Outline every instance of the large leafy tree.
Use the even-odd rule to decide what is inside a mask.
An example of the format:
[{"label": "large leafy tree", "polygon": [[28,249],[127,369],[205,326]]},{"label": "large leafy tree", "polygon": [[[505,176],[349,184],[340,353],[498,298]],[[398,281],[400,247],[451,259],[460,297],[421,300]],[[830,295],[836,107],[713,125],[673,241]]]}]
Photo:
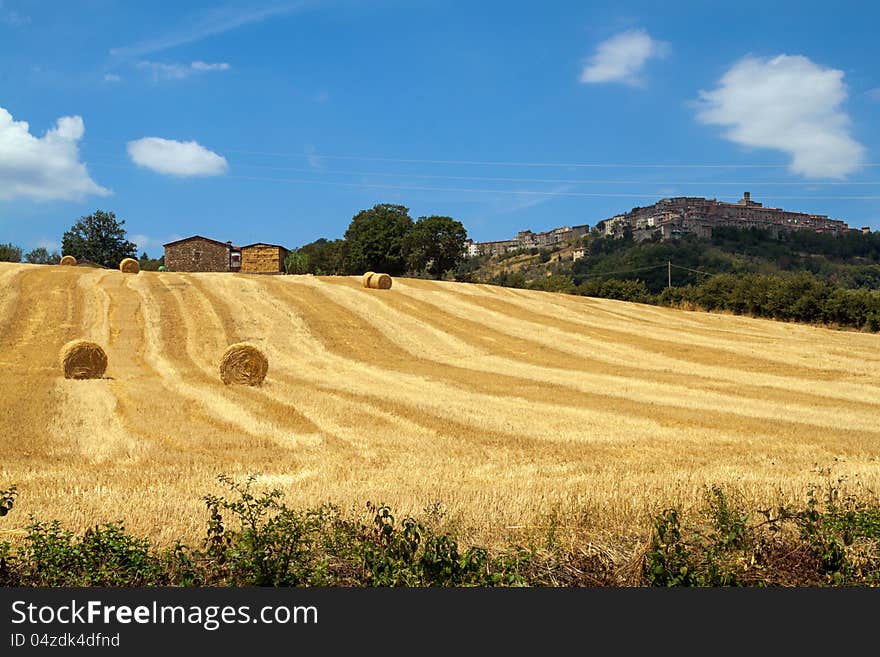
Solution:
[{"label": "large leafy tree", "polygon": [[404,239],[412,228],[413,222],[407,207],[391,204],[377,204],[373,208],[359,212],[352,220],[345,234],[350,269],[357,273],[373,271],[397,275],[405,272],[406,264],[404,250]]},{"label": "large leafy tree", "polygon": [[62,252],[66,255],[71,255],[79,259],[85,259],[107,267],[117,267],[123,258],[136,258],[136,245],[126,239],[125,220],[117,220],[114,213],[98,210],[92,214],[81,218],[62,237]]},{"label": "large leafy tree", "polygon": [[435,278],[440,279],[445,272],[455,268],[464,257],[465,242],[467,238],[467,233],[462,223],[447,216],[428,216],[419,218],[404,239],[404,247],[407,264],[414,271],[427,271]]},{"label": "large leafy tree", "polygon": [[0,261],[13,262],[21,262],[22,249],[10,243],[5,244],[0,244]]},{"label": "large leafy tree", "polygon": [[305,258],[305,272],[317,275],[342,275],[356,272],[350,272],[347,262],[347,243],[343,239],[329,240],[322,238],[305,245],[296,250],[298,254]]}]

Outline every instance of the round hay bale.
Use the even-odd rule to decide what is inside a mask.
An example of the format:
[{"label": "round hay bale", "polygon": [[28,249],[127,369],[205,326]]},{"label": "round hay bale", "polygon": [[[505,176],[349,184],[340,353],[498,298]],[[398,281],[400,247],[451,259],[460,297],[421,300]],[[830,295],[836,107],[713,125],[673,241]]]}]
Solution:
[{"label": "round hay bale", "polygon": [[75,257],[70,255],[64,255],[60,260],[59,264],[65,266],[77,266],[77,261]]},{"label": "round hay bale", "polygon": [[366,288],[370,287],[369,283],[371,278],[374,274],[375,273],[371,271],[367,271],[369,272],[364,273],[362,277],[363,286]]},{"label": "round hay bale", "polygon": [[390,289],[392,286],[392,279],[389,274],[381,273],[379,274],[375,274],[369,278],[368,286],[373,289]]},{"label": "round hay bale", "polygon": [[224,384],[258,385],[262,383],[268,370],[268,360],[261,350],[250,344],[241,342],[229,346],[224,353],[220,363],[220,376]]},{"label": "round hay bale", "polygon": [[104,351],[97,343],[81,340],[73,340],[62,347],[60,355],[61,365],[66,379],[91,379],[102,378],[105,372],[108,360]]},{"label": "round hay bale", "polygon": [[138,261],[132,258],[124,258],[120,263],[119,268],[121,272],[125,273],[129,273],[138,274],[140,269]]}]

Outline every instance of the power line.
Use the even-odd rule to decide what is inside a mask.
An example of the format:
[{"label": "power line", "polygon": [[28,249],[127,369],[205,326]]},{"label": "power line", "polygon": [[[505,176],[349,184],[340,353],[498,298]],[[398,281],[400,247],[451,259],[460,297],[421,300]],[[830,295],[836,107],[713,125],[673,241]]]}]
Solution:
[{"label": "power line", "polygon": [[632,269],[588,274],[581,276],[581,278],[585,278],[605,276],[627,273],[633,273],[652,270],[668,266],[666,264],[652,266]]},{"label": "power line", "polygon": [[[489,189],[459,188],[406,185],[383,185],[371,183],[348,183],[332,181],[323,181],[283,178],[274,178],[255,176],[226,176],[226,178],[244,180],[305,184],[313,184],[348,187],[386,189],[409,191],[429,191],[451,193],[467,193],[553,196],[611,198],[657,198],[658,192],[632,193],[615,193],[577,192],[562,190],[549,191],[535,190]],[[801,195],[797,196],[773,196],[779,200],[880,200],[880,195],[856,196]],[[738,199],[739,195],[720,195],[715,198]]]},{"label": "power line", "polygon": [[718,274],[709,273],[698,270],[693,269],[686,267],[673,264],[669,263],[671,267],[707,276],[713,276]]},{"label": "power line", "polygon": [[[469,180],[485,182],[512,182],[580,185],[584,184],[639,185],[678,186],[736,186],[740,187],[759,186],[788,186],[799,187],[822,186],[880,186],[880,181],[729,181],[665,181],[643,180],[532,178],[510,177],[463,176],[411,173],[407,172],[347,171],[320,170],[312,168],[298,167],[285,167],[233,162],[234,168],[247,168],[307,173],[322,176],[357,176],[394,177],[445,180]],[[115,158],[111,161],[90,159],[89,163],[115,168],[135,168],[130,165],[115,164],[119,162],[126,162],[125,158]]]},{"label": "power line", "polygon": [[[493,166],[531,167],[566,168],[655,168],[686,169],[734,169],[765,168],[785,169],[789,168],[789,164],[768,164],[746,163],[734,164],[702,163],[598,163],[513,161],[398,158],[379,156],[349,155],[326,155],[315,152],[263,151],[232,149],[214,146],[213,148],[224,153],[233,153],[274,157],[301,158],[311,158],[331,160],[368,161],[422,164]],[[128,142],[91,137],[84,142],[96,141],[106,143],[122,144]],[[867,163],[859,166],[868,167],[880,167],[880,163]]]},{"label": "power line", "polygon": [[[577,192],[565,190],[482,189],[470,188],[380,184],[365,182],[352,183],[337,181],[259,176],[223,175],[224,179],[243,180],[356,188],[366,188],[408,191],[428,191],[446,193],[463,193],[496,194],[557,197],[618,198],[651,199],[664,196],[661,192],[624,193],[604,192]],[[774,200],[880,200],[880,195],[773,195]],[[137,167],[129,165],[113,164],[99,161],[92,164],[101,167],[124,169],[136,169]],[[714,199],[738,199],[739,195],[716,195]],[[661,185],[670,183],[653,183],[646,181],[639,184],[650,184]],[[527,181],[513,178],[508,181]],[[466,181],[472,178],[460,177]],[[397,174],[405,177],[409,174]],[[533,182],[550,182],[544,180]]]},{"label": "power line", "polygon": [[293,167],[281,167],[243,163],[233,163],[237,167],[310,173],[317,175],[399,177],[445,180],[471,180],[489,182],[514,182],[560,184],[633,184],[649,184],[667,186],[694,186],[698,185],[711,186],[809,186],[818,185],[841,186],[880,186],[880,181],[830,181],[826,182],[786,181],[722,181],[718,182],[708,181],[692,181],[688,182],[674,181],[584,179],[529,178],[513,177],[459,176],[448,175],[422,174],[403,172],[346,171],[317,170],[313,168]]},{"label": "power line", "polygon": [[[704,163],[683,164],[679,163],[587,163],[531,162],[433,159],[401,158],[349,155],[326,155],[315,153],[300,153],[223,149],[223,152],[278,157],[312,157],[318,159],[391,162],[406,163],[452,165],[497,166],[529,167],[572,168],[696,168],[719,169],[742,168],[789,168],[788,164],[726,164]],[[867,163],[859,166],[872,167],[880,167],[880,163]]]},{"label": "power line", "polygon": [[580,278],[586,278],[606,276],[629,273],[634,273],[653,270],[661,268],[674,268],[688,271],[706,276],[715,276],[716,274],[705,272],[674,264],[669,261],[669,262],[657,265],[631,269],[611,271],[612,272],[602,272],[582,275]]}]

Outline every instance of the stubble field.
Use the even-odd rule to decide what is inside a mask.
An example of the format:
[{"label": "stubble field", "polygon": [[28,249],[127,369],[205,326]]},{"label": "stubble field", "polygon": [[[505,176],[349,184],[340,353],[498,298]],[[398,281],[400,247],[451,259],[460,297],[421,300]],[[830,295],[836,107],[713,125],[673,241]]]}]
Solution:
[{"label": "stubble field", "polygon": [[[492,546],[553,525],[567,536],[595,539],[644,533],[659,504],[701,504],[706,485],[727,485],[753,507],[804,498],[808,488],[830,474],[846,488],[880,491],[880,336],[483,285],[396,279],[391,290],[363,290],[359,278],[214,274],[141,273],[0,263],[0,488],[16,483],[21,494],[14,513],[4,518],[3,531],[14,533],[27,524],[29,513],[79,531],[99,522],[124,519],[129,530],[165,544],[202,537],[207,518],[201,495],[219,491],[216,474],[257,475],[262,486],[282,489],[294,507],[336,502],[346,513],[359,513],[367,501],[389,503],[399,514],[437,507],[465,538]],[[226,346],[242,340],[258,345],[269,357],[269,372],[263,387],[223,386],[216,367]],[[72,338],[93,340],[105,347],[110,362],[104,380],[64,380],[58,362],[59,348]]]}]

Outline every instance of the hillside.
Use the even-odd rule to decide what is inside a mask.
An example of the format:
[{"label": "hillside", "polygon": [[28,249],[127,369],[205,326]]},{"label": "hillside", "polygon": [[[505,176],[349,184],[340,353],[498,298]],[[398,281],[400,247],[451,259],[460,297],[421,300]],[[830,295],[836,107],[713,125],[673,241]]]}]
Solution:
[{"label": "hillside", "polygon": [[[201,535],[206,518],[200,496],[215,489],[215,474],[261,473],[260,483],[281,487],[293,503],[337,502],[344,509],[359,509],[369,500],[416,512],[438,501],[469,536],[498,541],[553,514],[564,525],[594,532],[625,531],[637,520],[644,521],[658,499],[693,500],[707,483],[731,483],[754,501],[798,497],[830,467],[835,475],[879,489],[880,337],[725,315],[679,311],[615,301],[471,284],[396,279],[391,290],[364,290],[357,277],[263,276],[112,271],[0,263],[0,420],[3,424],[0,486],[17,483],[22,497],[7,526],[24,526],[30,513],[78,528],[121,517],[133,531],[167,542]],[[269,357],[269,376],[260,388],[224,387],[216,364],[227,345],[243,340],[259,345]],[[110,360],[104,380],[65,381],[58,366],[58,348],[75,337],[103,344]]]},{"label": "hillside", "polygon": [[[809,273],[818,280],[844,288],[880,289],[880,233],[851,233],[839,236],[803,231],[774,235],[758,229],[739,229],[724,227],[715,229],[711,240],[688,236],[676,240],[635,242],[631,237],[620,239],[599,237],[594,234],[575,244],[566,244],[550,249],[535,249],[476,259],[460,268],[459,279],[481,282],[493,282],[515,286],[538,286],[550,275],[567,278],[569,286],[583,286],[587,281],[622,280],[642,280],[650,294],[660,293],[668,284],[666,262],[674,264],[672,283],[677,287],[696,284],[707,279],[696,271],[712,274],[782,274]],[[575,262],[572,254],[576,248],[583,248],[587,256]]]}]

